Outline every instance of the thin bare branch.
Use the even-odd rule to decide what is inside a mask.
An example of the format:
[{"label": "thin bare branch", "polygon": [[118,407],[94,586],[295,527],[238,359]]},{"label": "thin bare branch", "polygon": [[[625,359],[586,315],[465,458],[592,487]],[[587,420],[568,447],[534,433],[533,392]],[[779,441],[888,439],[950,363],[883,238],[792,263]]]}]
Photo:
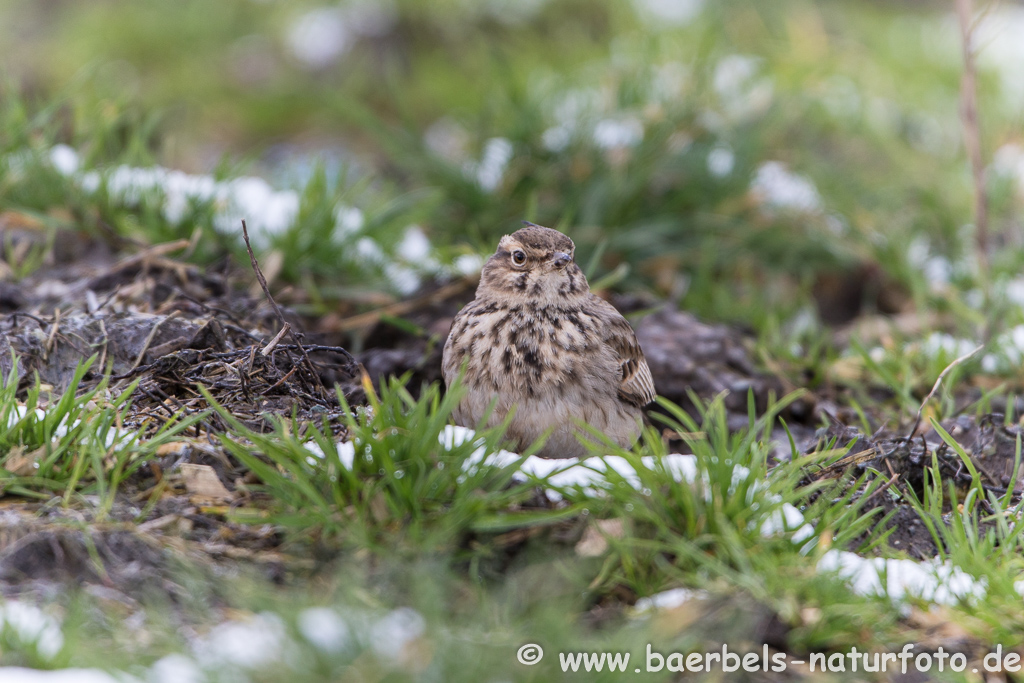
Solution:
[{"label": "thin bare branch", "polygon": [[919,428],[922,418],[923,411],[928,402],[932,399],[938,390],[944,378],[955,368],[975,355],[984,348],[984,345],[979,345],[970,352],[959,357],[950,363],[939,375],[930,391],[923,400],[917,413],[915,421],[913,426],[906,438],[913,438]]},{"label": "thin bare branch", "polygon": [[330,393],[309,357],[300,337],[291,327],[285,318],[283,312],[271,295],[265,278],[260,268],[251,246],[245,220],[242,220],[243,237],[252,266],[262,290],[275,311],[283,329],[287,328],[289,334],[295,342],[309,371],[325,397]]},{"label": "thin bare branch", "polygon": [[976,241],[980,269],[987,288],[989,251],[988,216],[985,170],[982,153],[977,101],[977,76],[973,41],[974,31],[972,0],[955,0],[956,10],[961,33],[964,68],[961,79],[961,99],[960,112],[964,133],[965,147],[971,167],[974,190]]},{"label": "thin bare branch", "polygon": [[160,327],[165,323],[169,322],[177,317],[181,311],[175,310],[165,317],[155,323],[144,341],[143,345],[134,362],[125,375],[130,375],[135,369],[139,367],[151,345]]},{"label": "thin bare branch", "polygon": [[268,356],[280,342],[291,330],[290,324],[286,322],[278,333],[260,352],[262,356]]}]

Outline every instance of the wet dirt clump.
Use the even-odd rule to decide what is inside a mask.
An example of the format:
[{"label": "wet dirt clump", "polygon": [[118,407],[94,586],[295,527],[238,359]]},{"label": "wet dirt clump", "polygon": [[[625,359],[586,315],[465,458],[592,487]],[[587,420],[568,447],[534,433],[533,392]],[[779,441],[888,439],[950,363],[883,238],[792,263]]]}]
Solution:
[{"label": "wet dirt clump", "polygon": [[0,350],[10,349],[18,359],[18,379],[27,385],[37,379],[58,394],[68,387],[80,363],[91,357],[95,359],[85,378],[86,386],[110,373],[112,390],[121,390],[137,379],[139,387],[133,397],[132,412],[152,417],[195,414],[211,407],[210,397],[249,426],[263,429],[270,414],[311,419],[338,415],[339,407],[334,384],[356,385],[359,372],[357,361],[342,347],[293,342],[277,332],[302,324],[294,314],[279,316],[264,301],[239,292],[227,275],[203,270],[164,256],[170,247],[183,248],[188,243],[170,243],[118,261],[94,256],[89,269],[82,262],[66,269],[45,269],[9,287],[9,301],[17,301],[17,308],[0,318]]},{"label": "wet dirt clump", "polygon": [[[1024,469],[1020,462],[1020,445],[1024,431],[1019,425],[1006,425],[1003,414],[986,414],[979,417],[963,415],[918,428],[914,436],[903,436],[883,430],[868,436],[858,429],[836,422],[818,432],[816,442],[805,448],[807,453],[836,452],[837,458],[829,464],[808,466],[803,484],[833,480],[839,489],[829,489],[831,496],[847,493],[850,486],[860,487],[850,501],[863,513],[874,513],[886,542],[891,548],[905,552],[915,559],[935,557],[944,548],[943,536],[950,523],[949,515],[955,514],[972,488],[980,488],[979,505],[988,516],[998,513],[990,498],[1016,505],[1024,494]],[[981,521],[981,532],[994,525],[995,521]],[[878,535],[865,532],[860,541],[866,541]],[[941,506],[935,505],[941,494]]]}]

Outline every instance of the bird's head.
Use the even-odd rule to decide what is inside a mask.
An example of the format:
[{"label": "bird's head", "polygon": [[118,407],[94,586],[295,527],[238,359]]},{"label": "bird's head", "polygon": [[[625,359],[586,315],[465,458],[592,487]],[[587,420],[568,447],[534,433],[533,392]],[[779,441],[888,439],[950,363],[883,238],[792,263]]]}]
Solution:
[{"label": "bird's head", "polygon": [[547,304],[570,303],[589,294],[589,286],[583,273],[574,260],[575,245],[570,238],[556,230],[526,222],[526,227],[501,238],[497,249],[484,266],[478,293],[501,299],[506,298]]}]

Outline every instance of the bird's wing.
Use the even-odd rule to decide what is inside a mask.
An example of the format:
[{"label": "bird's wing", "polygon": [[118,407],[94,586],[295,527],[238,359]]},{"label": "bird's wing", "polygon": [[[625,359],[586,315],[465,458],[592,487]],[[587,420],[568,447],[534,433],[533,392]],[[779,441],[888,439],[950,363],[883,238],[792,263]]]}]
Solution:
[{"label": "bird's wing", "polygon": [[620,378],[619,395],[621,399],[638,407],[642,407],[654,401],[656,395],[653,378],[633,329],[621,314],[610,304],[596,296],[592,296],[605,323],[604,336],[605,342],[616,354],[620,362]]}]

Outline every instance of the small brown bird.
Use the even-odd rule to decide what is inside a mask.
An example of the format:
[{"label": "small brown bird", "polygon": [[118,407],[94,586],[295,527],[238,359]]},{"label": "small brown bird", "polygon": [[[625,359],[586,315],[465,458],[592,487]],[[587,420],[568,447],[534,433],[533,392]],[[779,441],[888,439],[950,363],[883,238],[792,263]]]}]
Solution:
[{"label": "small brown bird", "polygon": [[456,315],[443,352],[443,375],[449,387],[465,365],[464,385],[468,391],[452,416],[460,426],[477,427],[492,401],[497,401],[486,426],[499,426],[512,410],[516,410],[506,435],[522,451],[549,429],[553,430],[538,455],[551,458],[581,457],[587,454],[577,420],[595,427],[620,446],[629,448],[640,435],[642,408],[655,399],[653,379],[632,327],[614,307],[590,292],[586,278],[573,259],[575,246],[570,238],[555,230],[528,223],[525,227],[501,239],[497,249],[484,266],[475,299]]}]

